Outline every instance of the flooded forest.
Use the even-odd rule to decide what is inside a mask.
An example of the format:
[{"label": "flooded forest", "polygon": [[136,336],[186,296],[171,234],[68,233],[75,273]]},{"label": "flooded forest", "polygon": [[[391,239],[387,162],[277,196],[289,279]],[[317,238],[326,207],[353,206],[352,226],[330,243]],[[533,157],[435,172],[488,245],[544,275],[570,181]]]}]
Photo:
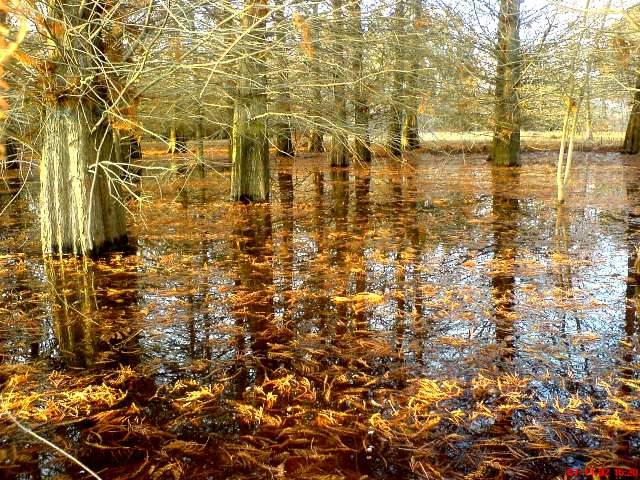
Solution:
[{"label": "flooded forest", "polygon": [[0,480],[139,479],[477,480],[640,479],[640,8],[623,0],[0,0]]}]

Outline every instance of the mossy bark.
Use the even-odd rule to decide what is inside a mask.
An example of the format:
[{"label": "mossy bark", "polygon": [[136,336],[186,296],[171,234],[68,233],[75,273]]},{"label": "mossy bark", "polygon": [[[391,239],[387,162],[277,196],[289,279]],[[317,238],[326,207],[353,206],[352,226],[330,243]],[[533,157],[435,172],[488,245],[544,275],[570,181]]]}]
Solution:
[{"label": "mossy bark", "polygon": [[628,154],[636,154],[640,152],[640,75],[638,75],[636,80],[635,91],[631,112],[626,131],[622,152]]},{"label": "mossy bark", "polygon": [[518,87],[521,71],[521,53],[519,33],[519,0],[501,0],[498,31],[495,120],[493,146],[491,158],[496,166],[517,166],[520,162],[520,111],[518,93]]},{"label": "mossy bark", "polygon": [[264,23],[267,13],[266,0],[246,0],[243,19],[243,28],[254,32],[251,46],[245,47],[245,54],[240,63],[240,78],[238,96],[235,102],[231,151],[232,161],[231,184],[231,200],[247,202],[268,201],[270,192],[269,156],[266,117],[267,108],[266,87],[266,78],[263,62],[260,53],[265,33]]},{"label": "mossy bark", "polygon": [[231,199],[235,201],[256,202],[268,200],[270,192],[270,181],[269,158],[266,122],[265,123],[266,104],[265,100],[258,97],[238,99],[234,115],[232,145]]},{"label": "mossy bark", "polygon": [[115,155],[113,137],[109,127],[104,126],[92,132],[95,120],[90,107],[80,101],[65,101],[50,107],[44,121],[42,155],[40,167],[40,211],[42,248],[45,253],[68,253],[84,255],[94,254],[108,246],[126,241],[126,221],[124,209],[116,198],[118,194],[118,187],[110,181],[105,170],[107,162]]}]

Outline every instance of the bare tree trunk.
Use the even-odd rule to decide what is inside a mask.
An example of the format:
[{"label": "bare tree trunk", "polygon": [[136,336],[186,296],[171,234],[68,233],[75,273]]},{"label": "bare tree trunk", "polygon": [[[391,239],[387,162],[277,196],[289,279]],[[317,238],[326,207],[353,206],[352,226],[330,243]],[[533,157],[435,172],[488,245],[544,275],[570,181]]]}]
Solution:
[{"label": "bare tree trunk", "polygon": [[637,77],[636,81],[634,97],[631,111],[627,127],[622,152],[628,154],[636,154],[640,152],[640,73]]},{"label": "bare tree trunk", "polygon": [[4,153],[4,157],[2,160],[2,169],[20,169],[19,155],[18,151],[17,142],[11,136],[7,135],[3,139]]},{"label": "bare tree trunk", "polygon": [[363,80],[363,56],[364,36],[362,20],[362,15],[361,0],[356,0],[351,5],[351,13],[353,25],[353,29],[356,36],[355,47],[352,68],[357,80],[355,87],[354,101],[356,134],[355,141],[355,152],[354,159],[358,162],[370,163],[371,159],[371,144],[369,134],[369,123],[370,117],[369,106],[367,102],[365,87]]},{"label": "bare tree trunk", "polygon": [[[388,150],[391,155],[397,157],[401,156],[402,152],[402,133],[404,109],[403,104],[405,76],[403,71],[405,66],[404,59],[404,47],[401,43],[401,39],[397,38],[395,49],[395,53],[396,57],[393,78],[394,102],[391,109],[391,115],[388,134]],[[405,7],[405,0],[396,0],[395,15],[397,26],[397,33],[400,37],[404,37]]]},{"label": "bare tree trunk", "polygon": [[[348,137],[345,132],[347,118],[346,115],[346,96],[345,87],[343,83],[343,72],[337,72],[334,76],[334,85],[333,87],[336,124],[332,133],[332,142],[330,156],[330,163],[331,167],[349,167]],[[340,34],[344,33],[344,28],[342,24],[344,19],[343,10],[343,0],[332,0],[333,11],[338,37],[335,45],[336,61],[337,65],[342,65],[344,61],[344,49],[342,45],[343,39]]]},{"label": "bare tree trunk", "polygon": [[316,128],[312,130],[310,135],[309,148],[309,152],[314,153],[319,153],[324,152],[323,136],[319,129]]},{"label": "bare tree trunk", "polygon": [[[294,146],[292,138],[292,129],[290,124],[291,102],[291,97],[288,84],[288,73],[287,64],[289,60],[286,54],[281,53],[280,57],[282,60],[279,66],[280,70],[280,74],[278,75],[279,83],[277,87],[278,95],[278,99],[276,107],[276,111],[278,115],[275,127],[276,135],[276,155],[288,157],[294,156]],[[281,52],[285,52],[286,46],[284,4],[284,0],[277,0],[275,4],[274,19],[277,32],[276,40],[278,48],[282,49]]]},{"label": "bare tree trunk", "polygon": [[492,159],[496,166],[517,166],[520,162],[520,111],[517,87],[521,71],[521,55],[519,33],[519,0],[501,0],[498,29],[496,92],[495,125],[493,144]]},{"label": "bare tree trunk", "polygon": [[[318,2],[315,2],[310,6],[311,10],[310,19],[311,17],[310,27],[312,47],[312,52],[317,52],[321,44],[319,37],[318,19],[319,13]],[[318,126],[314,126],[310,133],[309,146],[309,152],[314,153],[321,153],[325,151],[323,140],[323,130]],[[321,87],[316,85],[312,87],[313,107],[313,115],[318,116],[322,110],[322,103],[323,101]],[[312,74],[320,76],[318,63],[313,57],[312,60]]]},{"label": "bare tree trunk", "polygon": [[593,117],[592,110],[591,91],[591,87],[589,77],[586,81],[585,101],[586,105],[586,126],[585,135],[586,141],[591,142],[593,139]]},{"label": "bare tree trunk", "polygon": [[[420,142],[418,120],[419,99],[418,92],[418,73],[422,68],[423,62],[423,58],[416,55],[412,64],[411,72],[408,78],[408,86],[410,98],[406,103],[411,105],[406,109],[402,132],[402,148],[406,150],[414,150],[420,147]],[[422,0],[413,0],[414,25],[418,25],[422,17]]]},{"label": "bare tree trunk", "polygon": [[95,117],[86,101],[64,100],[50,107],[44,120],[42,156],[40,167],[40,207],[42,247],[45,253],[69,253],[85,255],[95,253],[109,246],[126,240],[126,222],[124,209],[115,197],[118,193],[117,186],[109,181],[103,164],[115,157],[115,147],[109,126],[92,131]]},{"label": "bare tree trunk", "polygon": [[179,130],[174,122],[171,126],[169,135],[167,153],[173,154],[180,153],[186,153],[188,150],[186,143],[186,138]]},{"label": "bare tree trunk", "polygon": [[270,193],[269,155],[266,119],[267,106],[265,68],[257,51],[251,52],[262,48],[260,40],[264,41],[265,31],[265,19],[268,12],[266,0],[245,0],[245,10],[243,16],[243,29],[252,31],[252,37],[254,44],[251,48],[245,46],[245,54],[240,62],[240,76],[238,96],[235,102],[233,126],[232,145],[231,200],[248,202],[267,201]]},{"label": "bare tree trunk", "polygon": [[202,115],[199,115],[196,124],[196,133],[197,155],[197,172],[200,177],[204,179],[205,173],[204,154],[203,125]]}]

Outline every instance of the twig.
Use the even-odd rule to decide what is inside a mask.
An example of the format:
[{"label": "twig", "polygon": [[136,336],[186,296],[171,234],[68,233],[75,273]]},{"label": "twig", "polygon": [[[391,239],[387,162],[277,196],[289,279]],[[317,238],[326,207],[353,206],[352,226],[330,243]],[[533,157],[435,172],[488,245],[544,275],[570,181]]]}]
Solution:
[{"label": "twig", "polygon": [[30,435],[63,455],[73,462],[77,464],[93,477],[98,480],[102,480],[100,476],[80,461],[65,451],[48,440],[39,435],[27,427],[24,426],[19,422],[7,411],[0,413],[0,415],[5,415],[18,427],[26,433]]}]

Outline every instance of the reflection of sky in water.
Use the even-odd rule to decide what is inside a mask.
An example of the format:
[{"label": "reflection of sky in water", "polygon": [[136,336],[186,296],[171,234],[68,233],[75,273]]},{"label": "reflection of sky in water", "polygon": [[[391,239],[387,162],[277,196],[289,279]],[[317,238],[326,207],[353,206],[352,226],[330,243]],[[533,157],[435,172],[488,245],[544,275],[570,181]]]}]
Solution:
[{"label": "reflection of sky in water", "polygon": [[[323,322],[337,322],[337,315],[346,315],[347,328],[352,328],[359,311],[369,332],[381,334],[416,374],[431,376],[464,375],[477,368],[504,363],[496,351],[495,301],[506,292],[497,292],[491,281],[505,251],[497,251],[496,229],[507,224],[503,235],[514,254],[504,267],[514,288],[509,337],[513,337],[513,367],[523,374],[550,372],[579,377],[601,374],[619,366],[624,329],[627,271],[626,214],[623,170],[614,164],[618,157],[593,156],[588,168],[578,164],[570,196],[576,202],[566,205],[565,237],[557,236],[551,170],[540,164],[523,167],[519,180],[496,188],[505,196],[518,199],[516,212],[505,220],[495,213],[491,173],[481,159],[467,159],[467,165],[454,161],[432,167],[430,160],[400,174],[374,166],[368,195],[356,200],[355,174],[346,188],[346,222],[335,222],[336,194],[330,175],[323,175],[323,194],[319,198],[310,165],[296,166],[294,213],[281,209],[276,181],[271,216],[273,232],[266,255],[274,283],[257,294],[273,304],[272,320],[297,334],[326,332]],[[148,230],[135,228],[137,254],[129,261],[130,285],[138,295],[123,305],[111,304],[97,315],[101,322],[96,335],[121,328],[124,316],[138,332],[139,362],[150,362],[162,381],[183,375],[193,359],[231,363],[243,355],[251,355],[256,333],[248,331],[248,323],[232,314],[241,292],[240,263],[251,265],[253,252],[242,252],[232,225],[239,213],[211,194],[220,204],[202,203],[203,189],[183,190],[178,208],[174,203],[147,214]],[[41,261],[30,242],[24,272],[11,273],[13,259],[3,260],[0,282],[2,308],[10,310],[12,304],[29,313],[28,328],[17,328],[24,316],[6,316],[1,325],[3,359],[12,362],[29,362],[31,343],[39,342],[40,356],[56,357],[56,316],[48,296]],[[10,251],[10,236],[25,229],[34,234],[37,224],[25,208],[26,199],[18,198],[0,237],[4,251]],[[99,269],[95,271],[97,304],[104,306],[112,273]],[[376,303],[350,303],[338,308],[334,297],[354,296],[363,292],[379,294],[383,299]],[[21,305],[22,291],[41,292]],[[286,236],[287,220],[294,222],[294,232]],[[367,218],[358,213],[358,201],[363,202]],[[364,270],[364,283],[357,281],[357,269]],[[259,276],[264,267],[248,269]]]}]

